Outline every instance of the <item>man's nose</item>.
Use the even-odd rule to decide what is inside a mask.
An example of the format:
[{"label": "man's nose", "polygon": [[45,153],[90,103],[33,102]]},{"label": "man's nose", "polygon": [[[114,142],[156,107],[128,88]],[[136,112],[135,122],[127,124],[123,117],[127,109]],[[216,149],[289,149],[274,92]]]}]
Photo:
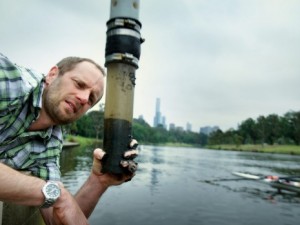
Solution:
[{"label": "man's nose", "polygon": [[83,105],[87,103],[88,103],[89,99],[89,96],[90,94],[88,90],[82,90],[78,95],[78,99],[80,100],[80,104]]}]

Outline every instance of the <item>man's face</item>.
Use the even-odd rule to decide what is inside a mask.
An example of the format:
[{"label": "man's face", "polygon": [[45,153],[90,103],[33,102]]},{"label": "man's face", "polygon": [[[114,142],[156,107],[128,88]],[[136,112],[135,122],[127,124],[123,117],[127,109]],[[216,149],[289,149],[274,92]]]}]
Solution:
[{"label": "man's face", "polygon": [[57,67],[52,68],[46,78],[46,84],[43,96],[43,108],[50,119],[56,124],[66,124],[74,121],[81,117],[84,113],[100,100],[103,95],[104,85],[104,79],[103,75],[96,67],[96,66],[89,62],[82,62],[77,64],[73,70],[69,71],[62,75],[58,75],[58,71]]}]

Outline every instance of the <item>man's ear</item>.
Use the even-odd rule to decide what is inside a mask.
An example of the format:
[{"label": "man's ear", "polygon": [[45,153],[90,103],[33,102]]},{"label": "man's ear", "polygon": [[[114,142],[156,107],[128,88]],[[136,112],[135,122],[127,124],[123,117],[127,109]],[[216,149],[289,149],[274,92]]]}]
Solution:
[{"label": "man's ear", "polygon": [[59,70],[57,66],[53,66],[48,73],[45,79],[46,86],[47,85],[48,85],[58,76],[59,72]]}]

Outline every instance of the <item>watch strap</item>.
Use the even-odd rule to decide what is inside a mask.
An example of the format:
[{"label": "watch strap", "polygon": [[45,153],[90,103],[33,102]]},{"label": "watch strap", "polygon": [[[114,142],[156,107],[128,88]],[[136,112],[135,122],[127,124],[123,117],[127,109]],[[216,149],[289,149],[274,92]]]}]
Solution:
[{"label": "watch strap", "polygon": [[48,208],[52,206],[55,202],[55,200],[53,199],[46,199],[44,203],[39,207],[42,208]]}]

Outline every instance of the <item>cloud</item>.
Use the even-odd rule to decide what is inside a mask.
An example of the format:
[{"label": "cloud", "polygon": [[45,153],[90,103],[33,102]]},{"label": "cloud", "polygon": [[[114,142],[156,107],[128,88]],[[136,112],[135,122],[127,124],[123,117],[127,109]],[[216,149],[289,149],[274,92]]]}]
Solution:
[{"label": "cloud", "polygon": [[[300,95],[295,85],[299,83],[298,68],[296,60],[299,56],[299,30],[296,26],[299,22],[299,16],[295,9],[298,2],[266,1],[252,1],[246,3],[242,1],[224,1],[220,2],[206,1],[187,1],[185,5],[181,2],[182,10],[177,10],[177,21],[167,26],[164,20],[157,25],[162,42],[158,49],[167,49],[155,57],[160,62],[166,62],[159,65],[162,76],[158,79],[168,91],[170,95],[164,94],[169,110],[168,114],[177,114],[175,105],[184,104],[189,116],[180,115],[182,125],[190,118],[202,125],[213,122],[200,114],[210,114],[214,121],[224,127],[235,126],[244,117],[253,115],[273,113],[274,111],[282,113],[296,107]],[[231,114],[235,114],[236,122],[223,122],[232,120]],[[171,10],[166,13],[171,18],[175,13]],[[280,99],[282,103],[277,102],[273,99]],[[169,106],[173,101],[173,107]],[[218,119],[224,117],[228,119]]]},{"label": "cloud", "polygon": [[[135,93],[134,117],[141,115],[152,125],[157,97],[161,98],[161,110],[169,122],[182,126],[189,122],[193,124],[193,130],[198,131],[201,126],[218,125],[225,130],[250,117],[254,118],[259,115],[282,114],[290,110],[299,110],[300,96],[298,85],[300,81],[298,60],[300,56],[300,16],[299,12],[300,2],[296,0],[254,0],[250,1],[234,0],[182,0],[162,1],[154,0],[148,1],[140,0],[140,19],[143,25],[141,32],[146,41],[143,45],[139,68],[136,72],[137,82]],[[2,0],[0,3],[2,52],[20,64],[45,72],[55,63],[67,55],[77,55],[92,58],[103,65],[106,34],[106,22],[109,18],[110,1],[82,1],[61,0],[49,1],[27,0],[28,1]]]}]

